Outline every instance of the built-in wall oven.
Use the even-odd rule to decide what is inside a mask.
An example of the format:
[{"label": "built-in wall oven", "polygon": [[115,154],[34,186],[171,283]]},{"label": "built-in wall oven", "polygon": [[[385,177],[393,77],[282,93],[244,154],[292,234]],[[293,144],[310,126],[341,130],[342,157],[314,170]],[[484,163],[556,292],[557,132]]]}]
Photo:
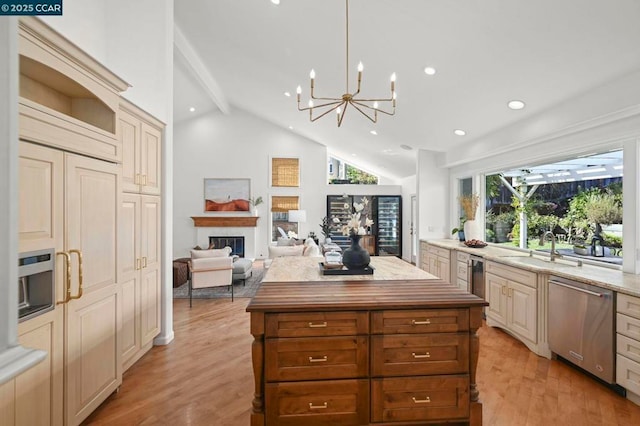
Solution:
[{"label": "built-in wall oven", "polygon": [[18,304],[18,314],[20,322],[24,321],[54,309],[55,299],[55,276],[54,272],[55,258],[53,249],[46,249],[30,252],[20,253],[18,260],[18,291],[19,295]]}]

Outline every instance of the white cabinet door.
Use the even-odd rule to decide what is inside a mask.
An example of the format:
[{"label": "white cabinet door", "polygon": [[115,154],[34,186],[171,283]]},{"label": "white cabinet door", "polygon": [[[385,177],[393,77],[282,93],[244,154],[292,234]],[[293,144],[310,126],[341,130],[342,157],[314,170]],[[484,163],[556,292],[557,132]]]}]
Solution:
[{"label": "white cabinet door", "polygon": [[506,279],[489,273],[485,274],[486,280],[486,288],[488,293],[487,298],[489,305],[486,312],[488,317],[489,317],[496,322],[504,326],[507,326],[507,289],[508,283]]},{"label": "white cabinet door", "polygon": [[140,169],[141,155],[141,140],[139,120],[134,116],[126,112],[121,110],[118,115],[119,126],[118,124],[119,139],[122,143],[123,160],[122,161],[122,187],[124,192],[139,192],[141,181]]},{"label": "white cabinet door", "polygon": [[144,346],[152,341],[160,332],[161,318],[160,258],[161,254],[161,198],[154,196],[142,196],[141,211],[141,230],[140,234],[142,263],[141,274],[141,304],[140,308],[141,334],[141,345]]},{"label": "white cabinet door", "polygon": [[141,192],[150,195],[159,195],[161,191],[161,131],[143,122],[141,124],[141,156],[140,171],[142,178],[142,183]]},{"label": "white cabinet door", "polygon": [[525,338],[533,342],[537,342],[537,326],[536,322],[537,316],[537,290],[528,286],[515,282],[509,281],[508,298],[508,327],[513,331]]},{"label": "white cabinet door", "polygon": [[[82,294],[81,298],[70,300],[66,305],[66,344],[65,358],[66,424],[78,425],[122,383],[122,370],[119,332],[121,328],[120,293],[117,283],[117,255],[118,217],[121,205],[120,178],[117,165],[71,154],[66,154],[65,183],[66,215],[65,226],[67,230],[65,249],[71,254],[73,275],[71,295],[76,296]],[[80,255],[72,251],[79,250]]]}]

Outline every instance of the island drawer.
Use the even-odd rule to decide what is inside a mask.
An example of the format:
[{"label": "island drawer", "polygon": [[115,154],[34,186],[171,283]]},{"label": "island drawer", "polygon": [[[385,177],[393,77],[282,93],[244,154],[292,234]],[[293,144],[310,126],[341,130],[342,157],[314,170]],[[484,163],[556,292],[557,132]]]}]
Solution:
[{"label": "island drawer", "polygon": [[629,338],[620,334],[616,334],[616,338],[617,342],[616,347],[616,352],[640,364],[640,341]]},{"label": "island drawer", "polygon": [[266,424],[271,425],[289,426],[338,425],[358,425],[369,424],[369,380],[340,380],[316,382],[276,383],[270,383],[265,385],[266,419]]},{"label": "island drawer", "polygon": [[468,272],[469,268],[467,264],[468,263],[457,262],[457,278],[461,279],[466,281],[468,278]]},{"label": "island drawer", "polygon": [[640,298],[635,297],[620,293],[617,293],[617,312],[634,317],[640,319]]},{"label": "island drawer", "polygon": [[265,361],[265,377],[268,382],[279,381],[294,381],[324,379],[337,379],[367,377],[369,368],[368,343],[368,336],[354,336],[352,337],[294,338],[282,339],[266,339],[266,352],[271,355]]},{"label": "island drawer", "polygon": [[265,320],[265,337],[298,337],[331,336],[344,336],[368,334],[369,330],[368,316],[366,312],[347,311],[345,312],[315,312],[267,314]]},{"label": "island drawer", "polygon": [[617,327],[616,325],[617,332],[630,338],[640,341],[640,319],[633,318],[619,313],[616,315],[616,319]]},{"label": "island drawer", "polygon": [[461,331],[468,331],[469,327],[469,312],[465,309],[428,309],[424,310],[396,310],[374,311],[371,314],[371,324],[372,334],[412,334],[435,333],[453,333]]},{"label": "island drawer", "polygon": [[469,378],[465,375],[455,375],[451,376],[440,376],[388,379],[371,379],[371,422],[405,422],[431,420],[450,420],[459,419],[463,420],[469,416]]},{"label": "island drawer", "polygon": [[458,374],[468,372],[469,368],[469,336],[465,333],[435,333],[427,335],[375,335],[371,337],[371,374],[378,377],[447,374]]}]

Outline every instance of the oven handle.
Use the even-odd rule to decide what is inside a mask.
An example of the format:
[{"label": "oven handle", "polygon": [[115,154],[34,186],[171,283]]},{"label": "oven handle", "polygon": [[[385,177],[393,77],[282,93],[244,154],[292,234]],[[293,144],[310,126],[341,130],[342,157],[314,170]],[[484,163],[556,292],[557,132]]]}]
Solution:
[{"label": "oven handle", "polygon": [[605,296],[604,294],[599,293],[573,286],[566,284],[553,280],[549,280],[549,283],[552,284],[567,288],[573,290],[584,293],[601,298]]}]

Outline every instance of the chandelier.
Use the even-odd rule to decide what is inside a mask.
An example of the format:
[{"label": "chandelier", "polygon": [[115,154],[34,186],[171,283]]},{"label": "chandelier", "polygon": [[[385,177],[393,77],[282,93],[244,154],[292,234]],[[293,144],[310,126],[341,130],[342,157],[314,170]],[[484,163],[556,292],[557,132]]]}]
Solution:
[{"label": "chandelier", "polygon": [[[357,97],[360,93],[363,68],[362,62],[358,63],[357,90],[352,94],[349,89],[349,0],[346,1],[346,93],[338,97],[315,97],[314,90],[315,71],[312,69],[310,73],[310,97],[307,107],[301,108],[300,105],[302,89],[299,85],[297,88],[297,102],[299,111],[309,111],[309,116],[311,123],[334,111],[337,113],[337,126],[340,127],[344,118],[348,106],[351,106],[362,114],[374,123],[377,123],[378,116],[378,112],[391,116],[395,115],[396,99],[395,84],[396,76],[394,72],[390,79],[390,94],[389,98],[378,98],[366,99]],[[313,100],[324,101],[316,106]],[[390,111],[381,108],[381,103],[383,103]]]}]

